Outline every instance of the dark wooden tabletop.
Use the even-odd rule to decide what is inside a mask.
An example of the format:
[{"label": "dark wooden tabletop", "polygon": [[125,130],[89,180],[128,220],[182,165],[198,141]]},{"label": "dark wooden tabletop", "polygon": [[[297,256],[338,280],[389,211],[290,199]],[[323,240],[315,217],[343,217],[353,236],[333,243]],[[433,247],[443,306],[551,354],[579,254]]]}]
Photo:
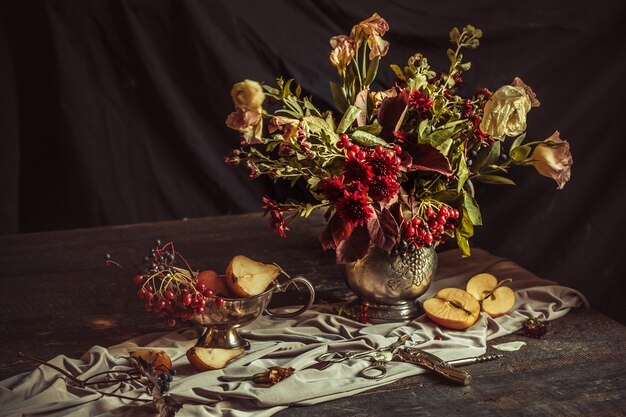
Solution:
[{"label": "dark wooden tabletop", "polygon": [[[16,354],[21,351],[47,360],[59,354],[77,358],[94,345],[109,346],[144,333],[169,330],[165,321],[143,310],[142,304],[136,297],[132,277],[145,254],[157,240],[172,241],[194,268],[223,271],[233,255],[242,254],[258,260],[277,263],[292,275],[304,275],[316,285],[318,302],[342,300],[349,294],[332,252],[322,252],[317,238],[323,225],[319,217],[294,223],[288,239],[282,239],[271,232],[259,214],[250,214],[125,226],[40,233],[0,237],[0,379],[32,369],[33,364],[18,361]],[[550,330],[541,340],[525,339],[529,346],[517,352],[508,353],[505,360],[472,365],[473,383],[466,387],[451,386],[427,374],[405,379],[389,385],[347,398],[308,407],[293,407],[280,412],[279,416],[382,416],[392,412],[397,416],[446,415],[623,416],[626,411],[626,327],[592,310],[580,309],[550,323]],[[125,267],[121,270],[103,265],[105,252]],[[286,298],[275,297],[278,304],[290,304],[288,293]],[[512,335],[497,339],[498,343],[520,338]]]}]

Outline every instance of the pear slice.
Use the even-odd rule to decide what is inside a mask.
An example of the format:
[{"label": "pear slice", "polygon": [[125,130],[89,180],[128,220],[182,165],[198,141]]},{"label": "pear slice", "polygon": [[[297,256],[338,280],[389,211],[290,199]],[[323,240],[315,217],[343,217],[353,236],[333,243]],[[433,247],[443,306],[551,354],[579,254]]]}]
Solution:
[{"label": "pear slice", "polygon": [[281,272],[281,268],[273,264],[266,264],[255,261],[243,255],[238,255],[233,258],[229,264],[226,271],[226,281],[231,290],[238,296],[243,297],[248,297],[258,295],[264,292],[276,279]]},{"label": "pear slice", "polygon": [[515,292],[510,288],[501,285],[508,280],[498,281],[496,277],[491,274],[485,273],[481,273],[471,278],[466,285],[467,292],[471,294],[480,302],[483,311],[495,318],[506,314],[512,308],[515,303]]},{"label": "pear slice", "polygon": [[187,350],[186,355],[189,361],[196,370],[201,371],[206,371],[224,368],[228,363],[244,353],[244,348],[225,349],[217,348],[205,348],[196,346]]},{"label": "pear slice", "polygon": [[481,307],[477,300],[470,294],[466,291],[456,288],[443,288],[433,298],[423,301],[423,307],[427,316],[433,321],[441,326],[451,329],[463,330],[469,327],[475,323],[479,316]]}]

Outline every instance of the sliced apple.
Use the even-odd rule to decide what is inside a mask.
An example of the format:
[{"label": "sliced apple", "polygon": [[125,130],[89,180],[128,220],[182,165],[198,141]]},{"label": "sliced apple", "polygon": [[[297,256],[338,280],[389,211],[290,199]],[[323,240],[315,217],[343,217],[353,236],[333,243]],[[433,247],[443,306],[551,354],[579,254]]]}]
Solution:
[{"label": "sliced apple", "polygon": [[215,348],[193,347],[187,350],[186,355],[189,361],[196,370],[201,371],[206,371],[224,368],[228,363],[244,353],[244,348],[225,349]]},{"label": "sliced apple", "polygon": [[474,324],[479,316],[480,310],[480,305],[476,299],[466,291],[456,288],[443,288],[435,296],[423,302],[423,307],[427,315],[431,320],[440,325],[447,328],[460,330],[465,329]]},{"label": "sliced apple", "polygon": [[238,296],[243,297],[248,297],[258,295],[264,292],[276,279],[281,272],[281,268],[273,264],[266,264],[255,261],[243,255],[239,255],[234,257],[228,265],[226,272],[226,281],[231,290]]},{"label": "sliced apple", "polygon": [[216,295],[228,298],[233,297],[234,295],[227,283],[225,277],[218,275],[218,273],[212,270],[206,270],[199,273],[196,278],[197,283],[203,283],[207,289],[209,289]]},{"label": "sliced apple", "polygon": [[485,273],[481,273],[471,278],[466,285],[467,292],[473,295],[480,303],[483,311],[495,318],[506,314],[512,308],[515,303],[515,293],[511,288],[501,285],[509,279],[498,282],[497,278],[491,274]]},{"label": "sliced apple", "polygon": [[164,351],[152,349],[141,349],[143,350],[132,351],[128,354],[134,359],[141,358],[152,366],[157,374],[168,372],[172,367],[172,363],[171,359],[168,354]]}]

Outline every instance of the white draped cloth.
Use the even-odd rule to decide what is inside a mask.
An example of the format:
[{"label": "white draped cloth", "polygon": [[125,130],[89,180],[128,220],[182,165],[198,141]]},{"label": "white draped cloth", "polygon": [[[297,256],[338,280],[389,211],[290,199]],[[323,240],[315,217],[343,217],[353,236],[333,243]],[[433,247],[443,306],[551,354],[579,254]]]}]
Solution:
[{"label": "white draped cloth", "polygon": [[[509,285],[516,293],[516,304],[508,314],[494,319],[483,313],[474,325],[462,332],[441,328],[424,316],[404,324],[363,324],[334,314],[333,306],[317,305],[299,316],[287,319],[264,316],[239,331],[251,344],[251,349],[221,370],[195,372],[185,356],[186,350],[195,345],[203,328],[192,327],[166,333],[144,335],[109,348],[94,346],[78,360],[59,355],[50,362],[82,379],[90,375],[128,365],[128,352],[140,348],[153,348],[167,351],[178,373],[171,384],[170,394],[184,405],[176,416],[213,416],[252,417],[269,416],[291,405],[309,405],[349,396],[426,371],[419,366],[395,361],[389,363],[387,376],[380,380],[369,380],[358,376],[359,371],[371,363],[366,359],[355,359],[333,365],[324,370],[303,369],[316,362],[316,357],[329,350],[363,350],[387,346],[403,335],[410,335],[409,342],[446,360],[483,355],[490,340],[519,331],[529,316],[550,320],[564,316],[570,309],[588,305],[584,296],[577,291],[537,277],[509,260],[497,257],[475,248],[471,257],[462,259],[457,250],[440,253],[437,276],[421,300],[431,297],[441,288],[452,287],[464,288],[468,279],[479,273],[488,272],[500,279],[511,278]],[[0,382],[0,416],[22,416],[31,415],[64,416],[154,415],[153,405],[97,394],[92,389],[78,387],[57,371],[40,365],[36,370],[14,376]],[[219,375],[246,376],[265,371],[271,366],[292,367],[297,370],[292,376],[269,388],[258,387],[251,382],[220,382]],[[141,385],[129,383],[116,393],[150,399]]]}]

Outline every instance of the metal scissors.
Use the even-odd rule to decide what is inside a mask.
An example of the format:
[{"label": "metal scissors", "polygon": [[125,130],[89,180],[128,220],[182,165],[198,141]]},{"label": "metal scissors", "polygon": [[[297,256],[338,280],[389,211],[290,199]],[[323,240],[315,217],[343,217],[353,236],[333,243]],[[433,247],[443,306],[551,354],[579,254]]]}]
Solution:
[{"label": "metal scissors", "polygon": [[369,379],[380,379],[386,375],[386,363],[392,359],[396,350],[403,345],[410,339],[410,335],[403,335],[395,342],[385,347],[362,351],[350,351],[344,352],[340,351],[334,352],[328,352],[320,355],[315,359],[319,362],[307,368],[322,370],[335,363],[340,363],[352,359],[370,358],[373,361],[371,365],[359,372],[359,376]]}]

